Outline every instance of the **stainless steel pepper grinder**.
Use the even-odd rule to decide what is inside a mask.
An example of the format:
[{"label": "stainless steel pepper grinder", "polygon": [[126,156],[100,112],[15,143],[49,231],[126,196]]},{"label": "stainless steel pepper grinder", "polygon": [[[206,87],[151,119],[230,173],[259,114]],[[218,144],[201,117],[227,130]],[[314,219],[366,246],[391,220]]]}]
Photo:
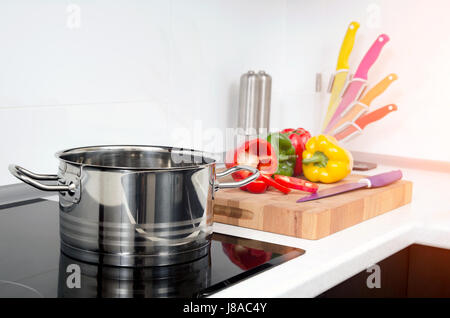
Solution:
[{"label": "stainless steel pepper grinder", "polygon": [[254,137],[260,134],[268,133],[270,128],[270,116],[271,94],[272,80],[271,76],[263,71],[256,73],[253,71],[249,71],[241,76],[240,83],[239,105],[238,124],[238,128],[242,129],[244,135]]}]

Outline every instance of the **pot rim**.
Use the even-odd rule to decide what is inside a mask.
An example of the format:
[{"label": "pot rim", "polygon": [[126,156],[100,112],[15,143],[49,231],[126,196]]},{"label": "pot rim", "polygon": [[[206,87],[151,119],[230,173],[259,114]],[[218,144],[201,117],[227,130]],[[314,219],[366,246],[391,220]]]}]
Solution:
[{"label": "pot rim", "polygon": [[[97,145],[93,146],[87,146],[64,149],[55,153],[56,158],[65,163],[82,167],[86,167],[99,168],[103,170],[120,170],[143,171],[163,171],[186,170],[207,167],[215,164],[216,160],[209,156],[207,152],[200,151],[195,149],[153,145]],[[116,166],[81,163],[66,159],[61,157],[65,155],[85,153],[90,151],[107,150],[121,150],[139,150],[143,151],[154,150],[170,153],[176,152],[177,153],[189,155],[201,158],[203,162],[201,163],[193,163],[189,165],[174,167],[138,167]]]}]

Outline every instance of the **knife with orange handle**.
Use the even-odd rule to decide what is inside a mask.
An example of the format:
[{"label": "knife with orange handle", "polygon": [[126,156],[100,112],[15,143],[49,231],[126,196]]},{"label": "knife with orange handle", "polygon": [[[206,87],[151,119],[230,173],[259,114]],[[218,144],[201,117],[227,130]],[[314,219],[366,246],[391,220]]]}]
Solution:
[{"label": "knife with orange handle", "polygon": [[337,107],[340,100],[340,96],[343,88],[344,88],[348,78],[349,72],[349,65],[348,61],[354,46],[357,31],[361,25],[357,22],[351,22],[348,27],[346,34],[342,43],[337,63],[336,70],[334,74],[331,79],[330,86],[331,93],[326,115],[325,116],[322,129],[326,127],[331,119]]},{"label": "knife with orange handle", "polygon": [[334,135],[335,138],[340,141],[346,141],[357,134],[362,132],[362,131],[366,126],[383,118],[390,113],[398,110],[398,106],[394,104],[390,104],[361,117],[357,120],[355,122],[351,122],[347,123],[347,127],[337,134]]},{"label": "knife with orange handle", "polygon": [[366,94],[360,99],[348,108],[342,113],[342,117],[338,123],[330,130],[335,134],[342,130],[341,126],[349,122],[354,122],[369,111],[369,108],[374,99],[381,95],[392,83],[398,79],[398,76],[395,74],[390,74],[381,81],[376,85]]},{"label": "knife with orange handle", "polygon": [[340,119],[343,112],[345,110],[356,100],[361,96],[365,89],[368,78],[368,73],[371,68],[378,58],[383,48],[391,39],[385,34],[381,34],[377,38],[363,58],[354,75],[351,81],[347,83],[343,90],[342,98],[332,117],[324,131],[325,134],[331,134],[331,128],[335,126]]}]

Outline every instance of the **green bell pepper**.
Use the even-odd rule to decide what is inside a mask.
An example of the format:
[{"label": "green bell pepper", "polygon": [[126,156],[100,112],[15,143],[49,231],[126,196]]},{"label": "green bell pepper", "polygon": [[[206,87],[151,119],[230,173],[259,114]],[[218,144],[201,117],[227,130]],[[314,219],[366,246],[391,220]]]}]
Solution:
[{"label": "green bell pepper", "polygon": [[273,133],[268,136],[267,139],[274,149],[278,159],[278,169],[275,175],[293,176],[296,163],[297,157],[296,151],[289,138],[285,134],[277,133]]}]

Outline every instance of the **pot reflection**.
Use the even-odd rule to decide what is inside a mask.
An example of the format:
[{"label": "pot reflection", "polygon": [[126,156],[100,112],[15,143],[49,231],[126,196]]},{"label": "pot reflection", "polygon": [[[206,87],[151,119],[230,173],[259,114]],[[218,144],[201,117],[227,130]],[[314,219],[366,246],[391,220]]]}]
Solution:
[{"label": "pot reflection", "polygon": [[211,279],[211,263],[210,254],[192,262],[177,265],[135,268],[131,267],[118,267],[87,263],[73,259],[61,253],[60,258],[58,285],[58,297],[71,298],[103,298],[178,297],[196,297],[200,291],[208,287]]}]

